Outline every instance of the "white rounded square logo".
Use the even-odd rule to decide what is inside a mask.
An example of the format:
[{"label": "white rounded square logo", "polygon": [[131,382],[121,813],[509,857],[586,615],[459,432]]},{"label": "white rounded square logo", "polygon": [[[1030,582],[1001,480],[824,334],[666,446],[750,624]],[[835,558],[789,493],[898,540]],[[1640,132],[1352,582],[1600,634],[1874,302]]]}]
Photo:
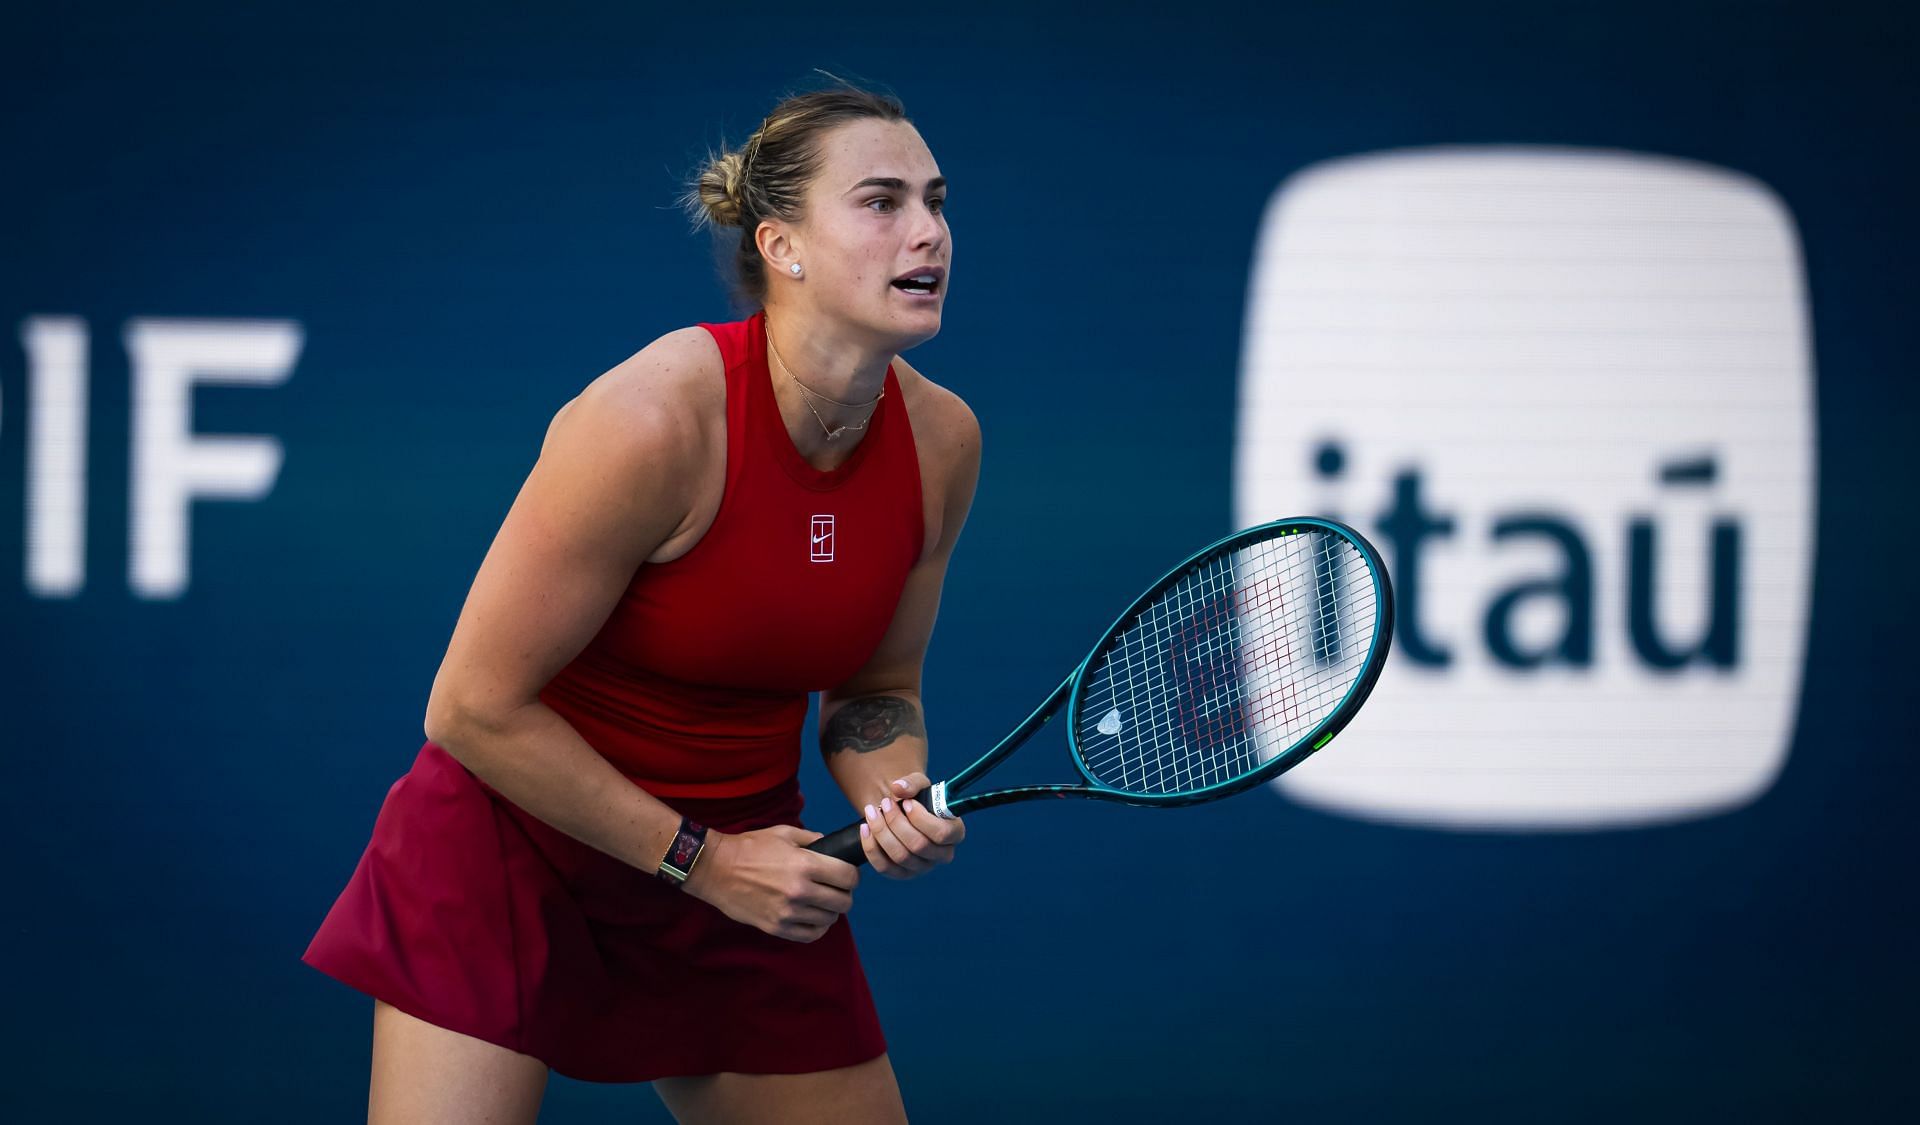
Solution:
[{"label": "white rounded square logo", "polygon": [[1455,147],[1376,154],[1316,165],[1287,180],[1272,199],[1259,235],[1243,351],[1235,467],[1236,523],[1318,513],[1351,522],[1376,542],[1391,568],[1400,614],[1393,655],[1363,714],[1315,760],[1276,783],[1295,800],[1372,819],[1445,827],[1518,830],[1618,827],[1677,820],[1737,808],[1766,791],[1786,760],[1798,706],[1811,587],[1816,472],[1813,375],[1797,235],[1781,201],[1753,180],[1712,166],[1639,154],[1533,147]]}]

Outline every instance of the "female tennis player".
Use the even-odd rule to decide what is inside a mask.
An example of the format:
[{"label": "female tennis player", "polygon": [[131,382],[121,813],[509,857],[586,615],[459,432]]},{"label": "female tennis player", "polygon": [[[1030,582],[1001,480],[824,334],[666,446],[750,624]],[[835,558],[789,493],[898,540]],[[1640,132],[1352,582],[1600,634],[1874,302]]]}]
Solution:
[{"label": "female tennis player", "polygon": [[965,829],[906,799],[928,784],[919,681],[948,560],[969,508],[979,468],[979,425],[966,405],[896,355],[939,332],[951,257],[944,178],[896,99],[845,86],[783,100],[741,149],[711,159],[688,196],[701,220],[739,229],[739,287],[761,307],[748,320],[671,331],[594,381],[555,415],[538,458],[480,566],[434,683],[417,761],[389,790],[362,860],[303,957],[307,963],[375,997],[370,1122],[534,1122],[550,1070],[587,1081],[649,1081],[682,1122],[905,1121],[903,1104],[846,920],[859,874],[854,866],[807,850],[796,774],[808,692],[822,691],[820,740],[832,776],[865,819],[865,856],[880,874],[907,879],[950,861]]}]

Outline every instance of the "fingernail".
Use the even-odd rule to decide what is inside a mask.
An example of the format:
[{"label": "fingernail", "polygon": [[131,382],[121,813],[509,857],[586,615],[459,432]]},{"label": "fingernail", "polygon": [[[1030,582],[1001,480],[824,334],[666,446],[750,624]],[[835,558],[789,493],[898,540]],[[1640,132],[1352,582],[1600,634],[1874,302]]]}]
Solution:
[{"label": "fingernail", "polygon": [[916,803],[911,800],[905,800],[902,806],[904,811],[911,813],[915,811],[917,807]]},{"label": "fingernail", "polygon": [[880,807],[883,812],[890,812],[892,807],[892,798],[883,798]]},{"label": "fingernail", "polygon": [[871,831],[869,825],[864,822],[860,824],[860,833],[863,839],[870,838]]},{"label": "fingernail", "polygon": [[897,779],[891,783],[893,786],[904,792],[908,787],[906,779]]},{"label": "fingernail", "polygon": [[876,818],[877,814],[875,808],[872,804],[868,804],[865,808],[866,817],[870,820]]}]

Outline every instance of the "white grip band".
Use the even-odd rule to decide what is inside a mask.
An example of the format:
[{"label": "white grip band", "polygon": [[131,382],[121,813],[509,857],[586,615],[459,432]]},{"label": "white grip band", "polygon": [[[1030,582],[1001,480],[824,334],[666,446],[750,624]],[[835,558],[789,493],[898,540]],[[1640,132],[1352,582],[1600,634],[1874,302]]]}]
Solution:
[{"label": "white grip band", "polygon": [[929,804],[935,815],[943,819],[955,819],[954,814],[949,811],[946,799],[946,782],[942,781],[934,784],[930,789]]}]

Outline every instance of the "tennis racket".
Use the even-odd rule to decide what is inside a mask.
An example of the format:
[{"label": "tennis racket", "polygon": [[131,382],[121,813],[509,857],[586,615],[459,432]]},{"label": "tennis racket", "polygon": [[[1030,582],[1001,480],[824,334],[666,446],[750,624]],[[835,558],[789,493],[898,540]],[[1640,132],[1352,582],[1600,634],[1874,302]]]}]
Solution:
[{"label": "tennis racket", "polygon": [[[1277,776],[1317,752],[1349,723],[1369,694],[1387,658],[1394,624],[1391,582],[1376,549],[1355,531],[1337,522],[1302,517],[1248,527],[1201,550],[1162,577],[1121,614],[1088,655],[1029,717],[970,767],[916,795],[921,804],[943,818],[1027,800],[1077,797],[1156,807],[1186,805],[1230,796]],[[1065,707],[1067,738],[1079,782],[966,792]],[[858,821],[807,846],[857,865],[866,862]]]}]

